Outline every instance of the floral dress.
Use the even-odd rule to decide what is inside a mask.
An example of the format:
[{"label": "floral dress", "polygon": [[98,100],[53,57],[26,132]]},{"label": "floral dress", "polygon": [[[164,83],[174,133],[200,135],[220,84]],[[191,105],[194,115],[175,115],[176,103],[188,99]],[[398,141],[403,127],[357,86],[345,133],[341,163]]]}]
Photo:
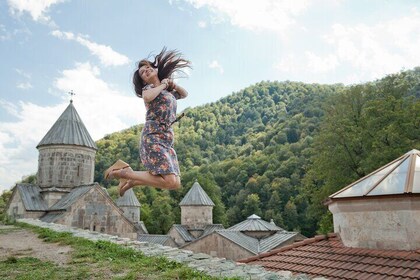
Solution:
[{"label": "floral dress", "polygon": [[[150,173],[154,175],[174,174],[179,176],[180,174],[179,166],[177,156],[174,147],[174,134],[173,129],[171,126],[176,119],[177,99],[180,98],[179,92],[163,90],[155,99],[148,103],[145,103],[147,112],[146,113],[146,121],[140,141],[140,157],[143,164]],[[148,85],[143,88],[143,90],[151,89],[154,85]]]}]

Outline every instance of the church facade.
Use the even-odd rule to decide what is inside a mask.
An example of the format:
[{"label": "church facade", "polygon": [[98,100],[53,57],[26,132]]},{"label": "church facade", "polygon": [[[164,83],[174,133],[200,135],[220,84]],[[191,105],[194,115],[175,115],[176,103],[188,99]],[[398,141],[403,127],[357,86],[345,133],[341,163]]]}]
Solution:
[{"label": "church facade", "polygon": [[[39,153],[37,179],[37,184],[17,184],[14,188],[7,210],[8,215],[15,218],[37,218],[43,221],[61,224],[135,239],[138,233],[148,233],[140,219],[140,205],[133,192],[127,192],[125,196],[116,203],[111,199],[106,190],[98,184],[93,182],[94,176],[95,158],[97,147],[83,123],[71,101],[66,109],[54,124],[37,146]],[[122,204],[120,208],[118,202]]]}]

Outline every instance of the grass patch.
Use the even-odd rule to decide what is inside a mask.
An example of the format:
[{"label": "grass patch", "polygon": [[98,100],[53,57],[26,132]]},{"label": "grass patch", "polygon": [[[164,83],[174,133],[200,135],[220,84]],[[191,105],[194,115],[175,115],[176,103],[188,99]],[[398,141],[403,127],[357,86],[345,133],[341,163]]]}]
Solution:
[{"label": "grass patch", "polygon": [[109,242],[105,241],[92,241],[82,238],[72,236],[70,233],[62,233],[22,223],[16,223],[17,226],[29,229],[38,234],[40,238],[46,241],[71,246],[73,249],[70,262],[62,267],[51,262],[44,262],[34,258],[26,257],[22,258],[14,257],[9,257],[7,260],[0,262],[0,279],[26,279],[30,280],[41,279],[118,279],[122,280],[137,279],[159,280],[172,279],[196,279],[205,280],[228,279],[240,279],[238,278],[222,278],[212,277],[192,269],[184,265],[167,259],[163,257],[148,257],[136,250]]}]

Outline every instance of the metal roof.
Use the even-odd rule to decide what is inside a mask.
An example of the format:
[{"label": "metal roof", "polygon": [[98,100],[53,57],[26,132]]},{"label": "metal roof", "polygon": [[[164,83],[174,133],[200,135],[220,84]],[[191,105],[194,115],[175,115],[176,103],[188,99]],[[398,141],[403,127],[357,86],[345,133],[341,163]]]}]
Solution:
[{"label": "metal roof", "polygon": [[217,230],[216,232],[240,246],[255,254],[266,252],[278,246],[292,238],[299,234],[295,232],[279,232],[275,234],[260,240],[256,238],[247,235],[239,231],[225,230]]},{"label": "metal roof", "polygon": [[223,230],[225,229],[222,224],[213,224],[209,225],[206,225],[203,232],[202,236],[208,235],[209,234],[217,230]]},{"label": "metal roof", "polygon": [[254,214],[247,218],[247,220],[241,222],[227,229],[229,230],[242,231],[283,231],[285,230],[277,226],[273,223],[273,224],[263,220],[258,216]]},{"label": "metal roof", "polygon": [[72,102],[71,102],[51,128],[37,146],[37,148],[41,146],[52,145],[58,145],[62,144],[67,145],[75,145],[82,146],[90,148],[97,150],[97,147],[83,123],[74,106]]},{"label": "metal roof", "polygon": [[145,234],[138,234],[137,240],[142,242],[146,242],[158,244],[163,245],[169,245],[167,244],[172,242],[175,243],[169,235],[163,235]]},{"label": "metal roof", "polygon": [[196,180],[195,182],[191,188],[179,204],[181,206],[216,206],[200,185]]},{"label": "metal roof", "polygon": [[41,217],[40,220],[44,222],[50,223],[54,223],[58,218],[62,217],[65,213],[66,212],[50,212]]},{"label": "metal roof", "polygon": [[411,193],[420,193],[420,151],[413,149],[395,160],[387,164],[355,182],[335,193],[330,196],[330,199],[352,197],[377,196],[385,195]]},{"label": "metal roof", "polygon": [[135,227],[139,230],[141,230],[144,234],[148,234],[148,231],[143,221],[139,221],[139,222],[134,223]]},{"label": "metal roof", "polygon": [[46,202],[45,202],[41,193],[41,188],[38,186],[30,184],[17,184],[17,189],[21,197],[24,206],[27,211],[46,211],[48,210],[48,206]]},{"label": "metal roof", "polygon": [[255,254],[258,254],[259,250],[258,246],[259,244],[258,240],[257,239],[244,234],[243,233],[238,231],[223,230],[219,230],[215,232],[230,240],[236,244],[242,247]]},{"label": "metal roof", "polygon": [[141,205],[138,200],[133,190],[134,189],[130,189],[126,191],[123,196],[118,198],[116,202],[116,204],[120,207],[141,207]]},{"label": "metal roof", "polygon": [[49,209],[52,210],[65,210],[69,207],[75,202],[83,195],[93,188],[96,184],[92,184],[90,185],[86,185],[73,188],[70,193],[69,193],[62,197],[62,199],[55,204]]},{"label": "metal roof", "polygon": [[178,224],[174,224],[173,226],[177,232],[178,232],[185,242],[190,242],[196,239],[188,232],[187,226],[186,228],[185,226]]}]

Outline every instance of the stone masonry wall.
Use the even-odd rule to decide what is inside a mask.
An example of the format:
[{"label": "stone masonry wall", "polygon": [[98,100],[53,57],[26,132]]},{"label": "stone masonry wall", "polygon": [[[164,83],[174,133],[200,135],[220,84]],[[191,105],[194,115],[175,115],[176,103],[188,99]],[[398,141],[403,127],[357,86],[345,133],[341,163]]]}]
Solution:
[{"label": "stone masonry wall", "polygon": [[53,146],[49,146],[39,147],[38,169],[37,180],[38,184],[42,187],[50,187],[54,186],[63,187],[69,187],[93,183],[94,173],[94,164],[96,151],[85,147],[66,145],[55,145]]},{"label": "stone masonry wall", "polygon": [[233,242],[225,238],[219,234],[214,232],[197,241],[183,246],[183,249],[190,250],[194,252],[200,252],[208,254],[212,256],[224,258],[232,260],[237,260],[244,259],[255,255],[239,246]]},{"label": "stone masonry wall", "polygon": [[213,224],[212,210],[213,206],[181,206],[181,224],[184,225],[190,226],[192,228],[196,227],[201,228],[209,224]]},{"label": "stone masonry wall", "polygon": [[124,217],[122,211],[110,202],[109,198],[96,188],[92,188],[91,190],[69,208],[64,216],[57,221],[58,223],[88,230],[110,234],[135,239],[137,238],[137,233],[134,225]]},{"label": "stone masonry wall", "polygon": [[402,197],[383,197],[372,199],[368,199],[364,198],[345,201],[336,201],[329,205],[329,209],[333,214],[334,232],[338,233],[345,246],[352,247],[380,249],[415,250],[420,249],[420,197],[416,196],[411,197],[406,196]]},{"label": "stone masonry wall", "polygon": [[[278,272],[276,273],[265,270],[259,266],[236,263],[232,261],[220,258],[214,258],[206,254],[201,253],[195,254],[191,251],[185,250],[144,242],[134,241],[127,238],[122,238],[97,232],[94,232],[72,227],[49,223],[45,223],[38,220],[30,219],[22,219],[18,222],[21,222],[53,230],[59,232],[68,232],[73,234],[73,236],[84,238],[94,241],[102,240],[111,242],[132,248],[132,249],[140,251],[147,256],[154,256],[165,257],[170,260],[187,265],[192,268],[212,276],[219,277],[237,277],[246,280],[309,280],[310,278],[304,275],[292,276],[290,272]],[[316,278],[316,280],[327,280],[324,278]]]}]

